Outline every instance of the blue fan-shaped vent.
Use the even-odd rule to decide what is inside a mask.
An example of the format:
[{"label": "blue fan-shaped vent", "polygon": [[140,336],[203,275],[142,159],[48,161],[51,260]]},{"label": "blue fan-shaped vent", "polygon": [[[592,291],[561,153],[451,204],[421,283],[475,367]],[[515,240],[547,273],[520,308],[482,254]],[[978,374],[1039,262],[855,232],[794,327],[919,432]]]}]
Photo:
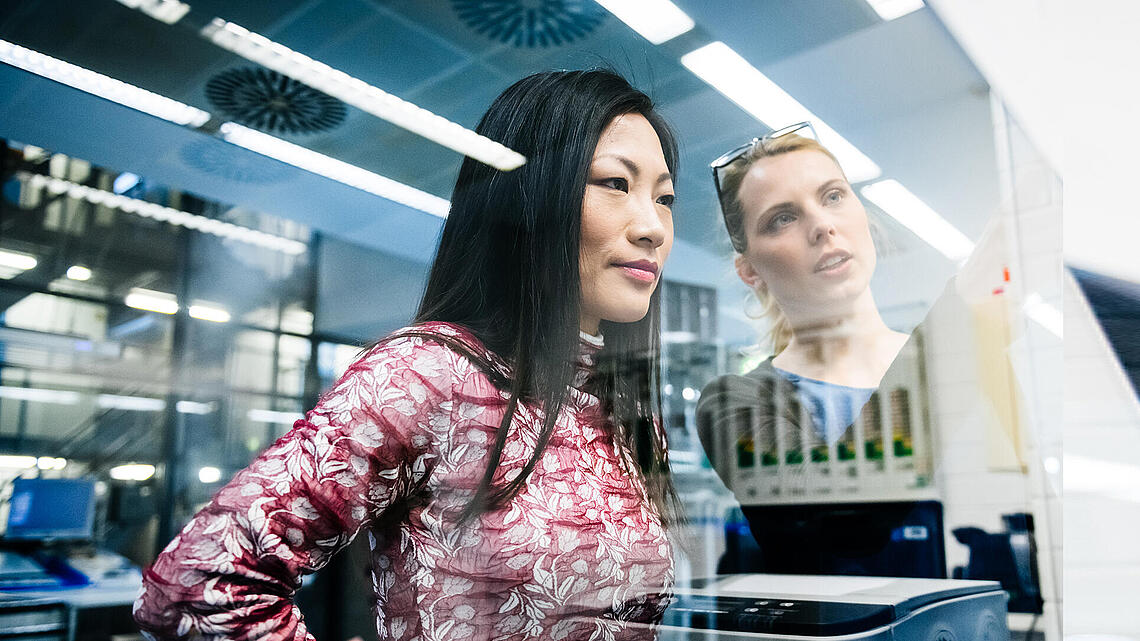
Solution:
[{"label": "blue fan-shaped vent", "polygon": [[227,70],[216,75],[207,82],[205,93],[210,102],[232,120],[262,131],[292,134],[304,134],[332,129],[340,125],[346,117],[347,109],[342,102],[278,72],[258,67],[245,67]]},{"label": "blue fan-shaped vent", "polygon": [[271,184],[283,181],[287,175],[287,169],[280,164],[255,154],[228,153],[220,148],[215,140],[206,139],[185,145],[179,150],[179,155],[183,162],[199,171],[231,181],[254,184]]},{"label": "blue fan-shaped vent", "polygon": [[592,0],[452,0],[453,7],[460,19],[477,32],[493,39],[519,47],[544,47],[558,46],[572,42],[589,34],[605,19],[607,12]]}]

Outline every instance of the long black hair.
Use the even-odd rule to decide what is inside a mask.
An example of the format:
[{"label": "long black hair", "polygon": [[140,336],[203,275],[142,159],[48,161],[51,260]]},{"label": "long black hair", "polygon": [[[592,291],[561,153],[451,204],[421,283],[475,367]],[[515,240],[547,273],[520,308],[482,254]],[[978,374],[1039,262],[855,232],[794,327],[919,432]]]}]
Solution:
[{"label": "long black hair", "polygon": [[[483,477],[460,522],[500,506],[518,494],[544,452],[574,377],[579,345],[580,303],[579,251],[582,207],[590,164],[601,133],[615,117],[632,113],[642,114],[657,132],[669,171],[676,176],[678,151],[674,136],[645,93],[634,89],[621,75],[604,70],[542,72],[524,78],[506,89],[488,109],[475,131],[527,156],[525,165],[507,173],[467,157],[461,165],[446,222],[415,322],[444,321],[464,326],[510,368],[508,375],[463,343],[427,333],[423,337],[443,342],[471,358],[510,396]],[[599,396],[618,445],[632,455],[646,482],[650,497],[667,523],[679,516],[679,502],[669,474],[666,443],[661,422],[659,289],[654,292],[647,315],[638,323],[600,323],[606,346],[597,354],[597,370],[590,389]],[[520,401],[538,404],[544,417],[535,448],[522,471],[508,483],[495,483],[509,427]]]}]

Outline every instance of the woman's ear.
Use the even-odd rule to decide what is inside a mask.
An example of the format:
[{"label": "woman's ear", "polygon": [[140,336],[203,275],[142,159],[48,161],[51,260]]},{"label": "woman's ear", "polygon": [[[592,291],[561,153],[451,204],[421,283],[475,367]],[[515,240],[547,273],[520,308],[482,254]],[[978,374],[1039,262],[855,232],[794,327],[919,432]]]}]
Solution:
[{"label": "woman's ear", "polygon": [[735,265],[736,271],[740,279],[751,289],[755,291],[764,287],[764,283],[751,263],[742,255],[737,255],[735,259]]}]

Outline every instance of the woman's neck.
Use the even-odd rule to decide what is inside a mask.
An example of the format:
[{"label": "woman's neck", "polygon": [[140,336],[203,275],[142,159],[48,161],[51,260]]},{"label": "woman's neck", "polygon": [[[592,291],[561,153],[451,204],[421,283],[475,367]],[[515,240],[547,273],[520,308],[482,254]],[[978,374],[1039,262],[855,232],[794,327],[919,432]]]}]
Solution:
[{"label": "woman's neck", "polygon": [[811,320],[790,318],[793,329],[793,336],[787,347],[773,359],[773,365],[808,378],[857,387],[876,387],[908,337],[904,334],[891,330],[882,319],[868,289],[845,313],[825,318],[815,318]]}]

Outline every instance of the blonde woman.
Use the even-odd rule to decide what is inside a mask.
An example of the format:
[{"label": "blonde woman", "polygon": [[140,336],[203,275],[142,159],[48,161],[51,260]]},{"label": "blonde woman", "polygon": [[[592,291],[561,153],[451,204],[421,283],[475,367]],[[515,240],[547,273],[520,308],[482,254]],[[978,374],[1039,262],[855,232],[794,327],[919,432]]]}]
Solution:
[{"label": "blonde woman", "polygon": [[837,441],[854,420],[909,337],[888,327],[879,313],[869,286],[877,261],[867,213],[833,154],[816,140],[811,124],[805,122],[779,130],[728,152],[711,164],[727,231],[736,253],[735,265],[738,276],[752,290],[769,325],[773,356],[745,375],[724,375],[707,384],[698,406],[699,432],[711,459],[717,449],[713,443],[775,422],[780,430],[790,425],[805,433],[804,437]]}]

